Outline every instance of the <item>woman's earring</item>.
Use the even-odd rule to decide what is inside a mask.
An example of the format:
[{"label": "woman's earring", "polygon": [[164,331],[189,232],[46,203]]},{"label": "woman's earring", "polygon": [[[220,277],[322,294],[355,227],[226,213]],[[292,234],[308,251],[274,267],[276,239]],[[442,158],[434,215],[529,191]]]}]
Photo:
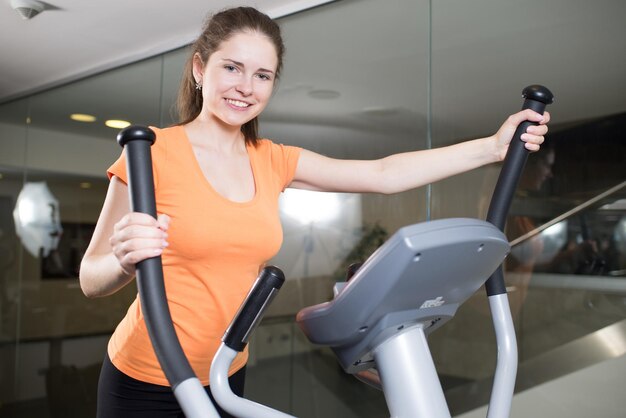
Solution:
[{"label": "woman's earring", "polygon": [[201,82],[198,82],[198,80],[195,84],[195,89],[198,90],[202,90],[202,86]]}]

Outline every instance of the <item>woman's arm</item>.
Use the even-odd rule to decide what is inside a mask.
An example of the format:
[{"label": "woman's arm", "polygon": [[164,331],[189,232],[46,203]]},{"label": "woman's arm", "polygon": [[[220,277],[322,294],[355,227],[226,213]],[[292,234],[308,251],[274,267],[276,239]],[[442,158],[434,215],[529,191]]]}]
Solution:
[{"label": "woman's arm", "polygon": [[349,160],[341,160],[330,158],[305,150],[301,153],[295,175],[290,187],[319,191],[395,193],[415,188],[494,162],[501,161],[504,157],[517,126],[525,120],[539,122],[539,126],[530,126],[522,138],[526,143],[526,148],[532,151],[538,150],[547,132],[546,124],[550,117],[547,111],[543,116],[529,110],[525,110],[510,116],[497,133],[489,137],[478,139],[440,148],[396,154],[382,159],[369,161]]},{"label": "woman's arm", "polygon": [[166,239],[169,220],[166,215],[160,215],[158,221],[148,215],[139,213],[129,213],[130,209],[127,185],[114,176],[111,180],[104,204],[92,238],[81,263],[79,276],[81,288],[87,297],[97,297],[110,295],[128,284],[135,277],[135,264],[144,259],[160,255],[167,244]]}]

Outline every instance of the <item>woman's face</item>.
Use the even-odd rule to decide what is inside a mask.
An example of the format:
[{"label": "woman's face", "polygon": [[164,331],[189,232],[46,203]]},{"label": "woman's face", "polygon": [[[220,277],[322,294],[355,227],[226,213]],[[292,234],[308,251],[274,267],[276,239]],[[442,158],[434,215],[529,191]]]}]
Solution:
[{"label": "woman's face", "polygon": [[215,118],[228,125],[239,127],[260,114],[267,105],[272,94],[278,61],[276,50],[271,40],[264,35],[254,32],[242,32],[236,34],[221,44],[219,49],[212,54],[203,68],[199,55],[194,56],[194,73],[197,81],[202,79],[203,113]]},{"label": "woman's face", "polygon": [[552,168],[555,158],[554,150],[546,150],[545,154],[535,157],[528,166],[525,170],[522,178],[520,181],[520,186],[528,190],[532,190],[536,191],[540,190],[544,182],[548,179],[552,177]]}]

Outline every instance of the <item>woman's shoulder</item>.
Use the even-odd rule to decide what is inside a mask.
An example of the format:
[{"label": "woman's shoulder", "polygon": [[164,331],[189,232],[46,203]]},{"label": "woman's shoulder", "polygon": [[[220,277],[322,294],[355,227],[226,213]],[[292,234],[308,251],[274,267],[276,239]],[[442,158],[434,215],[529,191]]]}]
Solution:
[{"label": "woman's shoulder", "polygon": [[162,128],[154,126],[150,126],[150,129],[154,131],[156,135],[157,141],[161,140],[164,141],[174,140],[179,138],[183,138],[185,134],[183,126],[179,125],[174,125]]},{"label": "woman's shoulder", "polygon": [[258,138],[254,143],[249,145],[249,149],[253,149],[257,155],[271,155],[273,151],[277,146],[272,140],[265,138]]},{"label": "woman's shoulder", "polygon": [[260,138],[256,140],[255,148],[268,148],[275,144],[274,143],[271,139],[265,138]]},{"label": "woman's shoulder", "polygon": [[180,148],[174,144],[184,142],[186,138],[184,127],[180,125],[175,125],[162,128],[151,126],[150,127],[154,132],[156,136],[156,140],[152,147],[153,156],[156,153],[161,153],[165,155]]},{"label": "woman's shoulder", "polygon": [[265,161],[274,173],[277,173],[280,180],[279,184],[282,191],[291,182],[295,173],[301,148],[274,142],[266,138],[257,140],[256,153],[261,156],[260,160]]},{"label": "woman's shoulder", "polygon": [[258,150],[256,151],[275,152],[279,150],[281,151],[285,149],[298,149],[299,147],[289,145],[274,141],[274,140],[266,138],[257,139],[255,147]]},{"label": "woman's shoulder", "polygon": [[295,166],[297,163],[300,153],[301,148],[296,146],[288,145],[272,141],[272,140],[266,138],[257,140],[257,144],[255,148],[256,153],[264,160],[269,161],[273,166],[281,168]]}]

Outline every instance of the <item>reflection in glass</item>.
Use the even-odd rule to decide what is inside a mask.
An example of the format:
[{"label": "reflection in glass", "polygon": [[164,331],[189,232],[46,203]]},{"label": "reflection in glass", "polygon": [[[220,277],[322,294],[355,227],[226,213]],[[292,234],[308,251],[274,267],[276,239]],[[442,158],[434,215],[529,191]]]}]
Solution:
[{"label": "reflection in glass", "polygon": [[[78,265],[101,209],[108,184],[105,170],[122,152],[114,140],[118,130],[107,127],[104,122],[109,119],[122,119],[140,123],[157,125],[159,120],[161,57],[157,57],[31,96],[28,100],[0,107],[0,160],[3,177],[0,181],[1,237],[2,252],[0,262],[10,264],[2,277],[0,317],[4,345],[0,345],[0,415],[79,417],[94,416],[96,382],[109,335],[137,292],[134,282],[108,298],[90,300],[83,295],[78,282]],[[70,119],[76,113],[93,115],[96,121],[88,123]],[[35,188],[40,190],[40,200],[28,198]]]},{"label": "reflection in glass", "polygon": [[27,251],[34,257],[48,257],[51,251],[56,250],[63,230],[60,223],[59,202],[52,194],[48,188],[46,182],[27,182],[19,193],[13,215],[17,234]]},{"label": "reflection in glass", "polygon": [[287,189],[281,196],[281,209],[284,214],[298,221],[304,225],[308,225],[315,222],[331,222],[339,216],[341,209],[341,199],[340,195],[332,193],[319,193],[298,189]]},{"label": "reflection in glass", "polygon": [[279,201],[284,233],[284,241],[280,253],[271,261],[282,268],[289,279],[305,278],[311,276],[331,276],[361,237],[362,231],[361,196],[354,194],[322,193],[288,188],[281,196]]}]

